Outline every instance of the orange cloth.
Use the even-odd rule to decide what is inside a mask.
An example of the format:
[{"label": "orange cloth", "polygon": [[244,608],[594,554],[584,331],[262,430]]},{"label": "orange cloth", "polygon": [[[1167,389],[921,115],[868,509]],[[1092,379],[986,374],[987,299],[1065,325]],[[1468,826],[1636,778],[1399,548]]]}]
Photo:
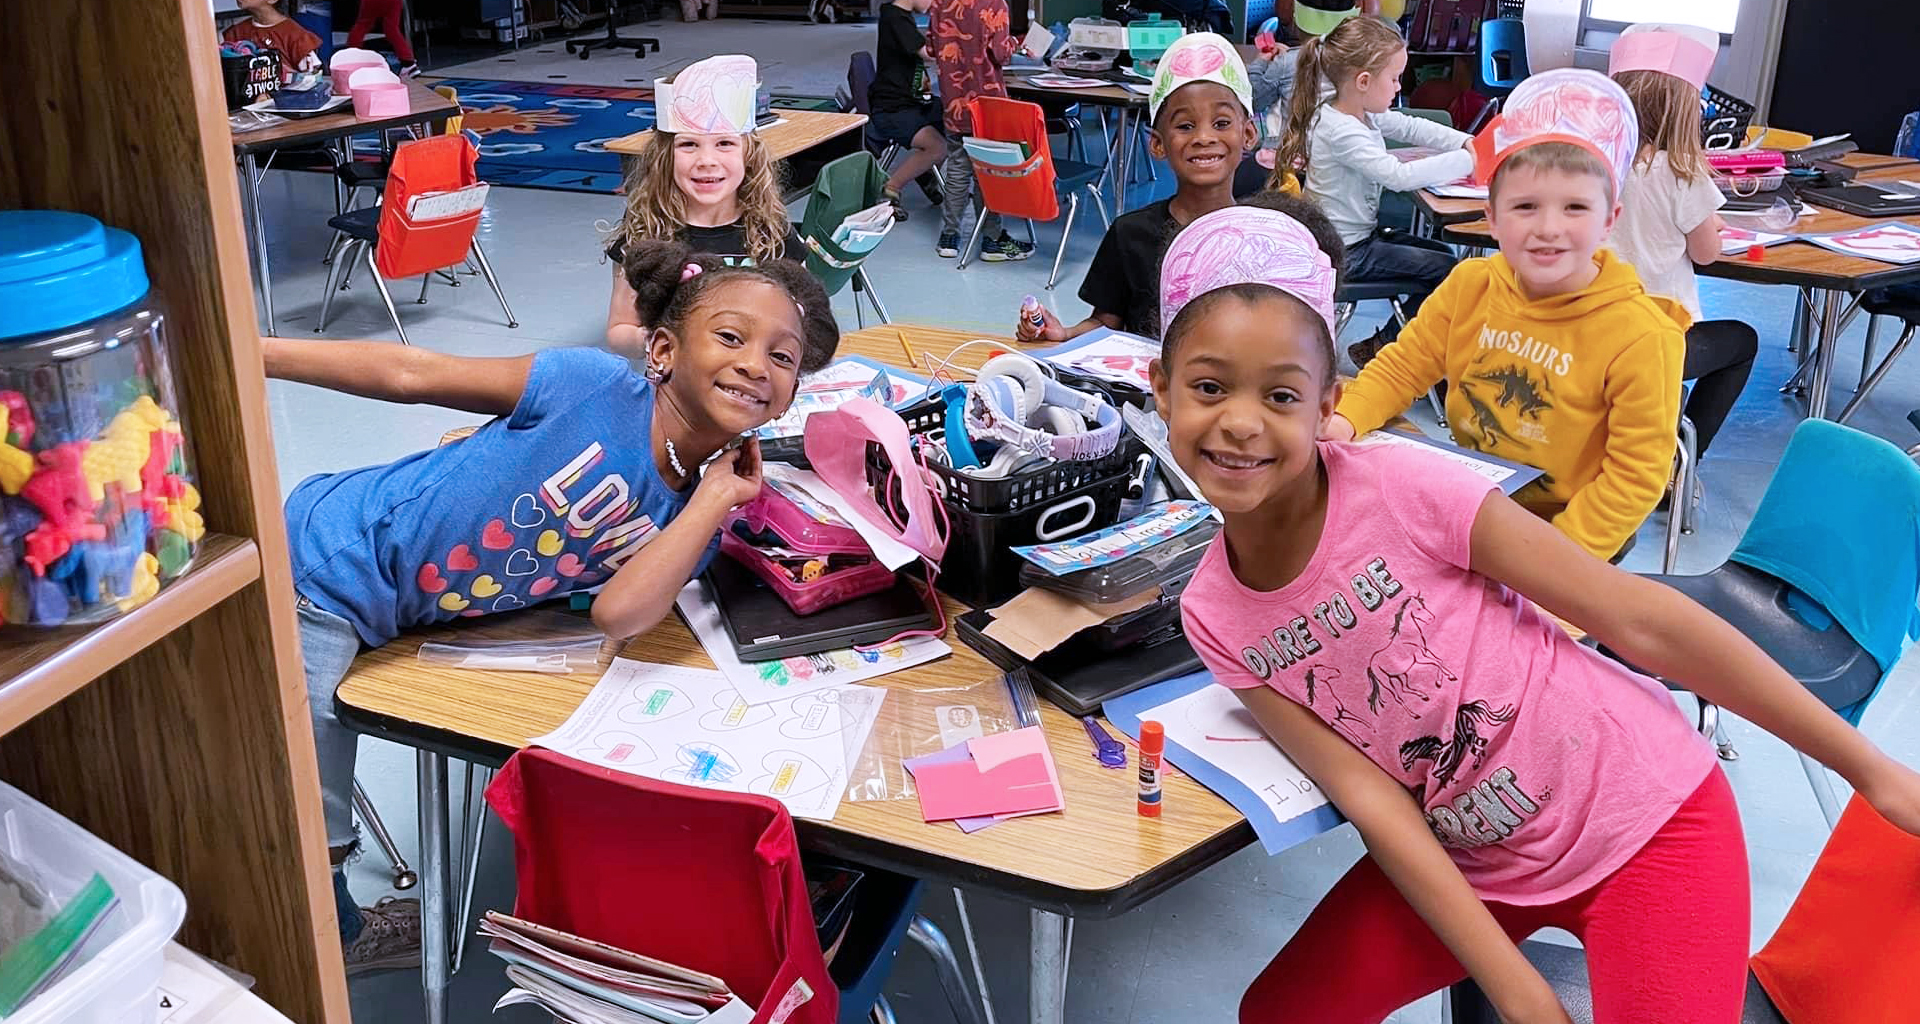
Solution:
[{"label": "orange cloth", "polygon": [[1807,881],[1775,935],[1751,961],[1751,969],[1784,1017],[1794,1024],[1904,1024],[1914,1019],[1913,964],[1920,959],[1920,839],[1892,826],[1857,795],[1852,798]]}]

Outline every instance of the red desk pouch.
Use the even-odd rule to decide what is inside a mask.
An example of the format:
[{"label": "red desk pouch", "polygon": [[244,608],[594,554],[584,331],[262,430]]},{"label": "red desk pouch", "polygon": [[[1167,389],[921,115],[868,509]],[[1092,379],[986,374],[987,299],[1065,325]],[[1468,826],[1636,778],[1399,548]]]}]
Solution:
[{"label": "red desk pouch", "polygon": [[[891,588],[896,574],[874,559],[868,544],[838,514],[794,488],[769,477],[757,498],[730,514],[722,534],[721,553],[741,563],[770,586],[796,614],[806,615]],[[783,548],[800,557],[774,557],[765,548]]]},{"label": "red desk pouch", "polygon": [[703,790],[609,771],[542,749],[526,749],[513,756],[488,788],[486,799],[514,835],[517,887],[514,916],[716,976],[757,1010],[752,1024],[834,1024],[839,999],[820,950],[790,816],[771,798]]}]

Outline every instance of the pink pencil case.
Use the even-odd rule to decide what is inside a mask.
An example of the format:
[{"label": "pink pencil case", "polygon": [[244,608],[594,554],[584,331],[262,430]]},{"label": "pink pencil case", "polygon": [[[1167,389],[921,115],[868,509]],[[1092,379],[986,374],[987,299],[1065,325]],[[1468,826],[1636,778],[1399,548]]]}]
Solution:
[{"label": "pink pencil case", "polygon": [[720,552],[740,563],[769,585],[796,614],[806,615],[882,591],[892,586],[896,575],[876,560],[862,537],[831,510],[769,478],[755,500],[732,512],[723,529]]}]

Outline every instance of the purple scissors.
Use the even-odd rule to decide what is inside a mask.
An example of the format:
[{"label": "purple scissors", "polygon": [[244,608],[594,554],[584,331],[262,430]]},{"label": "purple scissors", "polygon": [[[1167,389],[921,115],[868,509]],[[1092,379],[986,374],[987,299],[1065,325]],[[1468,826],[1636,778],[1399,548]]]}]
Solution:
[{"label": "purple scissors", "polygon": [[1122,743],[1112,737],[1093,716],[1084,716],[1082,722],[1095,746],[1094,756],[1105,768],[1124,768],[1127,763],[1126,748]]}]

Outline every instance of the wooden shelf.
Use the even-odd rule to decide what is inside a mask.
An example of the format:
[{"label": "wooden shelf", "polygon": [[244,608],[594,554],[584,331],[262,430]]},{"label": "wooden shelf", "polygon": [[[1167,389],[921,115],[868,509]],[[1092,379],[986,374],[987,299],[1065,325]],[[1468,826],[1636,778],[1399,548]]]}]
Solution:
[{"label": "wooden shelf", "polygon": [[22,634],[0,639],[0,735],[6,734],[190,620],[260,578],[261,566],[257,546],[249,539],[209,533],[188,572],[164,588],[151,602],[127,614],[93,626],[56,630],[37,636]]}]

